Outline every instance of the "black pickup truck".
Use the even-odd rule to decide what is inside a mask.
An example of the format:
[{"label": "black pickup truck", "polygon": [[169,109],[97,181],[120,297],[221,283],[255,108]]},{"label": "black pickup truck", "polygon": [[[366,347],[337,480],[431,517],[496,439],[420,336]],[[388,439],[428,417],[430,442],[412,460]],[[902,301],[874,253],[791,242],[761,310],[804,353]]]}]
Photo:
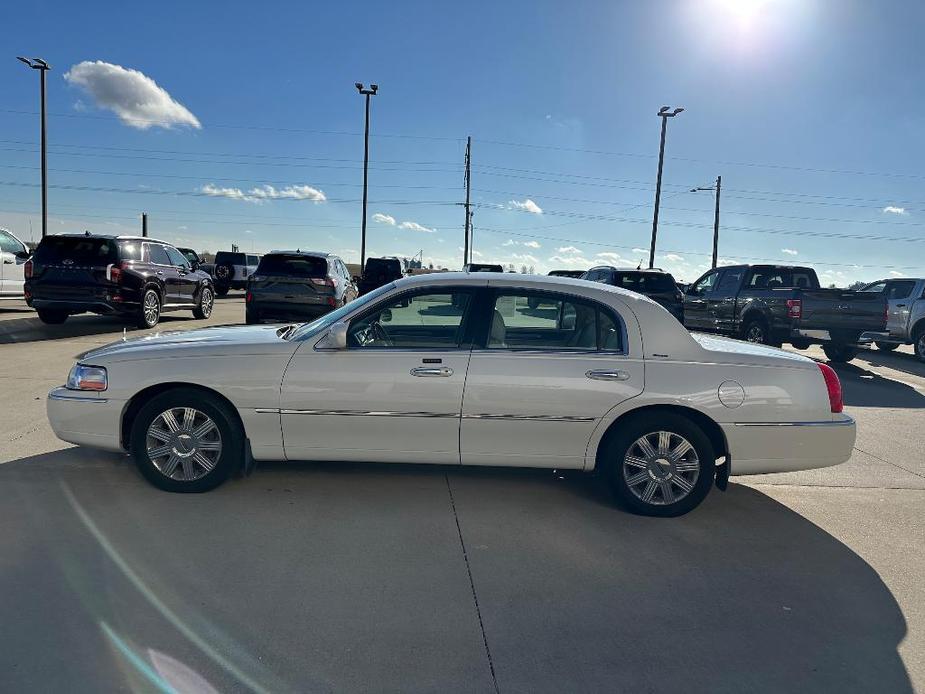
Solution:
[{"label": "black pickup truck", "polygon": [[684,324],[688,329],[723,333],[749,341],[778,346],[786,342],[799,349],[806,349],[810,344],[821,343],[828,359],[837,362],[848,362],[856,356],[858,344],[869,342],[877,334],[885,331],[887,316],[886,302],[881,295],[838,289],[821,289],[814,269],[808,267],[769,265],[740,265],[722,267],[709,271],[688,287],[684,297]]}]

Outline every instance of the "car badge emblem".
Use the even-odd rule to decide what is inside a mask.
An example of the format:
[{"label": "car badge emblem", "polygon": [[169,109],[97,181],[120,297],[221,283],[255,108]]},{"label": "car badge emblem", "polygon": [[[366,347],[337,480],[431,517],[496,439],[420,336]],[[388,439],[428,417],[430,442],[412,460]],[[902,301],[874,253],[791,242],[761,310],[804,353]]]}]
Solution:
[{"label": "car badge emblem", "polygon": [[73,265],[74,261],[71,259],[66,259],[62,261],[63,266],[64,265],[69,265],[67,266]]}]

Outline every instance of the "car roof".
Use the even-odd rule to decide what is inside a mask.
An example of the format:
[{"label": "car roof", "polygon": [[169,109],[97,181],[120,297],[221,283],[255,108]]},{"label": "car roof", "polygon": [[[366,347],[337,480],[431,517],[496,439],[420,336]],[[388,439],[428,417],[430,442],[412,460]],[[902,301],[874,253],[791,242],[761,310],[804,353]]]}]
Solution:
[{"label": "car roof", "polygon": [[320,252],[296,250],[271,250],[264,255],[296,255],[309,257],[336,258],[337,256],[331,253],[325,252]]},{"label": "car roof", "polygon": [[91,233],[66,233],[62,234],[49,234],[44,238],[85,238],[94,239],[117,240],[139,241],[148,242],[159,243],[167,245],[173,245],[168,242],[158,239],[133,235],[118,235]]},{"label": "car roof", "polygon": [[618,267],[611,265],[599,265],[591,268],[587,271],[603,269],[607,269],[622,272],[633,272],[659,274],[672,274],[667,271],[660,268],[647,268],[625,267]]}]

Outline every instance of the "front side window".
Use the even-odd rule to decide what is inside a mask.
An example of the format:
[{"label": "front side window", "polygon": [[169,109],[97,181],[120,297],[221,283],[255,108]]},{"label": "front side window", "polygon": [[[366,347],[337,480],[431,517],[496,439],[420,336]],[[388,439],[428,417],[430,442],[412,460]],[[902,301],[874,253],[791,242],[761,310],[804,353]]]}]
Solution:
[{"label": "front side window", "polygon": [[717,285],[717,291],[720,295],[733,293],[739,288],[743,273],[743,269],[735,269],[733,270],[727,270],[723,271],[721,276]]},{"label": "front side window", "polygon": [[712,290],[719,274],[716,270],[709,273],[696,282],[690,290],[689,293],[693,295],[701,296]]},{"label": "front side window", "polygon": [[185,256],[176,249],[172,247],[164,247],[170,260],[170,264],[179,267],[188,269],[190,266],[188,261]]},{"label": "front side window", "polygon": [[623,351],[623,334],[619,324],[610,311],[595,303],[565,295],[527,292],[497,294],[490,317],[491,323],[486,344],[488,349],[515,349],[569,351]]},{"label": "front side window", "polygon": [[0,251],[14,254],[22,254],[26,252],[25,246],[9,233],[3,230],[0,230]]},{"label": "front side window", "polygon": [[349,349],[389,348],[404,349],[455,349],[463,346],[465,321],[471,305],[472,292],[463,290],[445,290],[438,292],[426,292],[409,294],[377,306],[371,311],[351,321],[348,331],[347,342]]}]

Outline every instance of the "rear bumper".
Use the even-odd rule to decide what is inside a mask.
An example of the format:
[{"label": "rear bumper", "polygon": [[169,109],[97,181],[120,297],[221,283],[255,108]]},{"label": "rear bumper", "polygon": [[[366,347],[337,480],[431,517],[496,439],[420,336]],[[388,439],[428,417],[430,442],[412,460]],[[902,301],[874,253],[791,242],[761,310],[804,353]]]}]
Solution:
[{"label": "rear bumper", "polygon": [[860,342],[867,344],[874,342],[894,342],[902,344],[903,340],[892,335],[887,331],[868,331],[861,334],[859,341]]},{"label": "rear bumper", "polygon": [[63,387],[56,387],[48,393],[46,405],[49,422],[55,434],[59,439],[74,444],[94,447],[112,451],[122,451],[120,436],[121,417],[124,401],[107,398],[104,393],[91,393],[69,390]]},{"label": "rear bumper", "polygon": [[328,304],[310,303],[265,302],[256,298],[247,304],[246,310],[251,316],[267,320],[288,320],[311,319],[317,318],[330,312],[336,307]]},{"label": "rear bumper", "polygon": [[79,301],[52,299],[44,299],[32,296],[27,302],[32,308],[39,309],[59,310],[74,314],[90,312],[100,314],[122,314],[136,312],[140,306],[137,302],[117,302],[96,300],[86,301]]},{"label": "rear bumper", "polygon": [[794,471],[832,466],[847,461],[852,453],[856,437],[856,425],[854,420],[846,415],[839,415],[838,419],[808,422],[765,422],[720,424],[728,444],[731,461],[731,474],[744,475]]},{"label": "rear bumper", "polygon": [[841,331],[819,330],[796,329],[791,332],[792,337],[806,339],[821,342],[835,342],[847,344],[867,344],[889,338],[889,333],[885,331]]}]

